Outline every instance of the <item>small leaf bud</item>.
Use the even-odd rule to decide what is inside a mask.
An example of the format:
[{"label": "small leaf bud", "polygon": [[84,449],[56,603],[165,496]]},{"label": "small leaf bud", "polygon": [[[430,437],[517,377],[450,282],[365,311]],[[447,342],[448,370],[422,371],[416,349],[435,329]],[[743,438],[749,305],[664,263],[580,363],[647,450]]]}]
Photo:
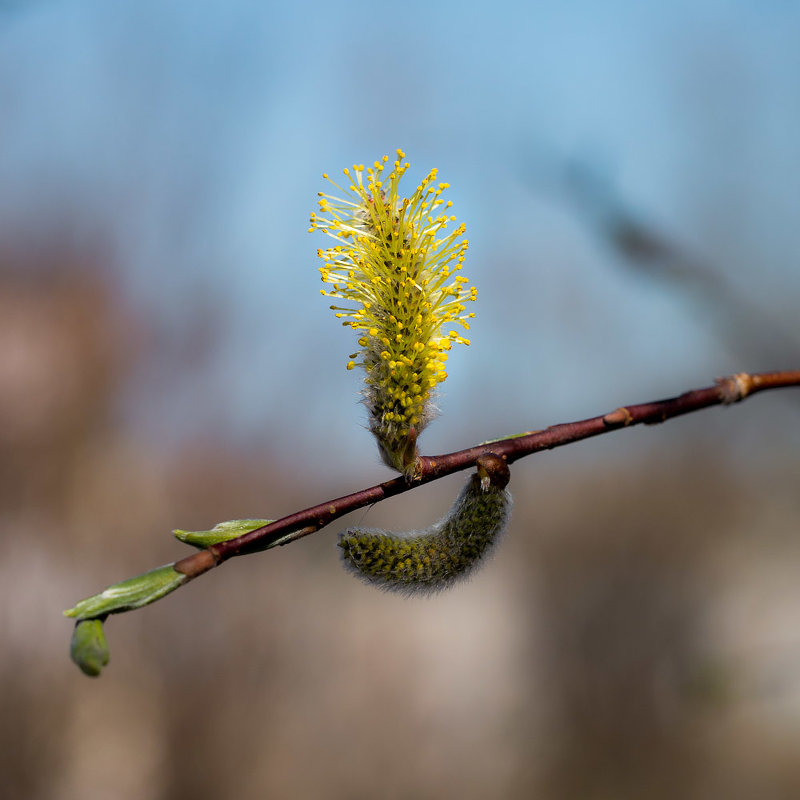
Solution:
[{"label": "small leaf bud", "polygon": [[75,626],[71,642],[70,653],[72,659],[85,674],[92,677],[99,676],[103,667],[107,665],[110,655],[103,628],[103,621],[99,619],[80,620]]}]

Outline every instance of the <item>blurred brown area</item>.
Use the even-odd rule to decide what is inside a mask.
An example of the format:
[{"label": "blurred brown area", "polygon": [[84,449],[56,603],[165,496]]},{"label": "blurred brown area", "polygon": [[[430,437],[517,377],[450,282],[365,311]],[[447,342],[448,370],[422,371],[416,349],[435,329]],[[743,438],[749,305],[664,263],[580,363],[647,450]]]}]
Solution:
[{"label": "blurred brown area", "polygon": [[[210,435],[175,454],[144,443],[113,419],[114,396],[136,359],[148,357],[139,322],[123,308],[101,252],[55,245],[47,251],[6,248],[0,255],[0,516],[2,520],[0,762],[4,798],[445,798],[784,798],[800,796],[796,733],[800,710],[800,613],[797,462],[734,470],[719,439],[673,440],[667,427],[649,430],[654,449],[630,464],[620,435],[618,459],[601,468],[584,463],[573,449],[520,463],[511,479],[516,505],[511,527],[495,558],[468,583],[436,597],[409,599],[385,595],[355,581],[339,568],[332,531],[267,554],[235,561],[150,608],[108,620],[111,663],[99,681],[85,678],[68,659],[69,625],[60,610],[109,584],[184,554],[168,533],[174,527],[201,528],[229,518],[284,514],[351,488],[345,475],[311,488],[273,466],[269,452],[245,452]],[[456,484],[447,483],[369,512],[369,524],[408,527],[436,517],[448,506]],[[757,425],[774,400],[764,397],[759,411],[729,424]]]}]

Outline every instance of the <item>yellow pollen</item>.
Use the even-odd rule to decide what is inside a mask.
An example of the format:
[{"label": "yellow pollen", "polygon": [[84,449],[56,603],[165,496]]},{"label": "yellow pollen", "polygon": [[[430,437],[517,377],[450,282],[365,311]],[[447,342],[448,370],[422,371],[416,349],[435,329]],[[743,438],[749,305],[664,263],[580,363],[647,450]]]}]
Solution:
[{"label": "yellow pollen", "polygon": [[[338,191],[338,196],[319,193],[319,212],[310,214],[310,230],[318,230],[335,240],[330,247],[317,251],[325,266],[320,268],[321,279],[328,288],[320,293],[340,302],[334,313],[358,333],[357,342],[361,350],[346,363],[349,370],[360,364],[365,370],[365,402],[370,410],[372,430],[397,463],[411,425],[419,432],[431,417],[428,405],[433,389],[447,377],[443,365],[454,342],[465,345],[470,342],[448,326],[456,324],[468,331],[473,312],[466,312],[466,305],[476,299],[476,291],[460,273],[468,243],[464,238],[465,225],[447,227],[457,219],[450,212],[453,202],[440,197],[451,187],[445,182],[437,182],[437,169],[432,169],[407,198],[400,195],[400,181],[410,166],[399,148],[393,162],[387,154],[367,167],[359,163],[343,170],[346,180],[343,186],[323,175]],[[445,215],[436,208],[448,209]]]}]

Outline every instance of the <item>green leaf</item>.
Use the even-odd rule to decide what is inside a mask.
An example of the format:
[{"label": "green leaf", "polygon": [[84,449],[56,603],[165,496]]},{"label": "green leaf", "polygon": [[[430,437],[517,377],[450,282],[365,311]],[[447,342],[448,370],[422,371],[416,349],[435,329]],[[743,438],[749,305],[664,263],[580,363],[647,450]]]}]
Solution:
[{"label": "green leaf", "polygon": [[269,524],[275,520],[245,519],[241,520],[232,520],[219,523],[210,530],[192,532],[181,530],[176,530],[172,533],[181,541],[201,549],[205,549],[211,545],[237,538],[244,534]]},{"label": "green leaf", "polygon": [[188,576],[175,570],[172,563],[110,586],[101,593],[80,601],[71,609],[64,612],[65,616],[85,620],[101,617],[113,613],[118,613],[142,607],[159,599],[177,588],[188,580]]}]

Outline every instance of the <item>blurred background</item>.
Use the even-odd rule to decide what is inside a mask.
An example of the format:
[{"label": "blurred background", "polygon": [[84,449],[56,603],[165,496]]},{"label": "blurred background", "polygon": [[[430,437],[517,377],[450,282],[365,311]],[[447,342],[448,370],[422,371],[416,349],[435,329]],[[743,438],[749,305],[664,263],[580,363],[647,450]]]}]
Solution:
[{"label": "blurred background", "polygon": [[[357,376],[344,369],[353,341],[321,298],[315,251],[324,240],[306,233],[322,174],[404,149],[410,161],[409,186],[436,165],[471,241],[466,273],[480,290],[470,348],[454,349],[437,419],[421,438],[427,455],[679,393],[731,372],[799,368],[800,5],[792,2],[507,2],[305,3],[10,0],[0,3],[0,671],[0,773],[7,798],[676,798],[800,797],[800,491],[800,397],[795,389],[761,395],[740,406],[706,411],[656,427],[621,432],[520,461],[512,474],[515,516],[497,555],[471,581],[437,597],[405,599],[362,586],[339,567],[334,527],[286,548],[230,563],[154,606],[108,621],[112,661],[99,681],[85,678],[67,658],[71,626],[60,611],[109,584],[186,554],[171,529],[201,529],[231,518],[276,517],[389,478],[366,429]],[[463,475],[348,517],[347,523],[406,529],[428,525],[449,507]]]}]

